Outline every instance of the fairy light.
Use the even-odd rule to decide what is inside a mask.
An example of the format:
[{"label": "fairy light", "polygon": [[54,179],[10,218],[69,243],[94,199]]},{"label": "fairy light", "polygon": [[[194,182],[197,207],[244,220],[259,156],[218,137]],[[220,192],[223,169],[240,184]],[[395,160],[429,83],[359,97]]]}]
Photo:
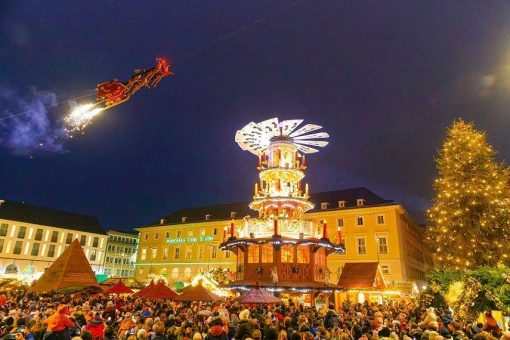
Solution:
[{"label": "fairy light", "polygon": [[495,161],[495,150],[487,143],[485,133],[476,131],[473,124],[459,120],[454,122],[447,132],[447,137],[437,155],[436,162],[439,175],[434,181],[434,187],[436,194],[433,207],[428,210],[427,214],[434,227],[427,229],[426,240],[436,252],[436,256],[441,267],[474,267],[485,264],[492,265],[496,263],[510,264],[504,246],[510,242],[510,199],[508,195],[510,191],[506,168]]}]

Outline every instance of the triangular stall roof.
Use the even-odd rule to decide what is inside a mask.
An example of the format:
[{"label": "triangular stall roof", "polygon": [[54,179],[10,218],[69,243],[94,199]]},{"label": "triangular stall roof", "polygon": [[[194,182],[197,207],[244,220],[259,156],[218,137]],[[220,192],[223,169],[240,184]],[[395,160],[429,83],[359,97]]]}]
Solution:
[{"label": "triangular stall roof", "polygon": [[72,243],[53,263],[34,284],[31,288],[34,291],[40,293],[55,291],[70,287],[99,287],[96,277],[85,255],[78,239],[75,239]]},{"label": "triangular stall roof", "polygon": [[123,280],[119,280],[116,284],[106,289],[103,293],[104,295],[115,294],[132,294],[133,292],[132,290],[125,285],[122,281]]},{"label": "triangular stall roof", "polygon": [[282,301],[277,297],[276,297],[264,288],[256,287],[244,293],[236,299],[237,302],[245,304],[272,304],[279,303]]},{"label": "triangular stall roof", "polygon": [[206,288],[199,284],[195,286],[190,285],[183,289],[183,293],[173,300],[180,301],[198,301],[213,302],[221,299],[220,297],[206,289]]},{"label": "triangular stall roof", "polygon": [[132,296],[148,299],[173,299],[179,295],[171,289],[167,287],[164,281],[161,280],[156,283],[152,281],[148,286],[139,291]]},{"label": "triangular stall roof", "polygon": [[343,268],[340,278],[337,285],[342,288],[347,290],[352,289],[372,290],[377,289],[383,289],[385,286],[385,281],[378,263],[376,262],[369,262],[367,263],[346,263]]}]

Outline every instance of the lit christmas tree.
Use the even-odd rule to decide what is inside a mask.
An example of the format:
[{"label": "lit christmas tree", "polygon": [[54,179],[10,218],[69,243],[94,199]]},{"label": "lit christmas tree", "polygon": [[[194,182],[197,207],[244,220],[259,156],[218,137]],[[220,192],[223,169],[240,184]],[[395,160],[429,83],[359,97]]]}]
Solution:
[{"label": "lit christmas tree", "polygon": [[495,161],[495,150],[487,143],[485,133],[477,131],[472,123],[467,123],[462,120],[456,120],[448,130],[446,139],[436,158],[438,177],[434,183],[435,195],[433,207],[427,212],[432,225],[427,232],[427,240],[435,254],[436,266],[441,267],[470,268],[481,265],[509,264],[510,216],[510,190],[508,169]]}]

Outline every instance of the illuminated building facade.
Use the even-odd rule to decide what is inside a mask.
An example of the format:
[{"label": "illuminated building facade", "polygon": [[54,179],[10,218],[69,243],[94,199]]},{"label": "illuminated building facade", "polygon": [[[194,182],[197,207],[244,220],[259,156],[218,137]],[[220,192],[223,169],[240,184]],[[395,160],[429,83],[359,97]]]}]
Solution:
[{"label": "illuminated building facade", "polygon": [[[338,240],[338,228],[341,228],[342,243],[345,247],[345,254],[332,254],[328,256],[328,266],[330,273],[330,282],[337,283],[345,263],[358,263],[379,262],[386,282],[416,282],[423,285],[425,270],[432,267],[432,257],[422,241],[424,229],[416,223],[403,206],[393,201],[384,199],[366,188],[361,187],[317,193],[310,193],[310,200],[316,207],[304,214],[305,218],[319,222],[326,220],[329,238]],[[233,273],[236,269],[237,256],[219,250],[219,246],[223,241],[223,232],[228,236],[232,221],[238,231],[244,222],[243,217],[248,216],[255,217],[256,213],[248,207],[249,202],[235,203],[182,209],[163,217],[151,224],[138,228],[140,232],[140,241],[136,266],[136,278],[146,281],[153,275],[164,275],[171,281],[180,281],[187,282],[196,275],[214,267],[229,268]],[[200,239],[194,237],[202,234],[208,238]],[[144,259],[140,256],[145,253]]]},{"label": "illuminated building facade", "polygon": [[111,277],[134,277],[135,273],[135,269],[136,253],[138,245],[138,233],[130,233],[122,231],[111,230],[107,232],[108,236],[108,240],[106,248],[106,253],[104,265],[104,274],[105,274]]},{"label": "illuminated building facade", "polygon": [[62,253],[71,244],[74,239],[78,239],[93,270],[97,273],[102,273],[107,237],[97,218],[74,213],[67,212],[6,200],[0,200],[0,277],[11,277],[31,281],[38,278]]}]

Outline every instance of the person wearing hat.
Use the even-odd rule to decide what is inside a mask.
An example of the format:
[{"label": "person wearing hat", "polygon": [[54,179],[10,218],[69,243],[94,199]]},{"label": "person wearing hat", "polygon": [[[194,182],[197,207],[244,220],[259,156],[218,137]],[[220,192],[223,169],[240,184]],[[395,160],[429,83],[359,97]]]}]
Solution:
[{"label": "person wearing hat", "polygon": [[250,310],[246,309],[245,309],[239,313],[239,317],[240,321],[239,322],[237,331],[235,335],[234,334],[234,339],[239,340],[243,340],[247,338],[251,338],[253,330],[253,327],[249,321]]},{"label": "person wearing hat", "polygon": [[104,338],[104,330],[106,326],[100,314],[96,312],[93,318],[87,322],[87,325],[83,328],[86,330],[90,331],[92,335],[92,339],[95,340],[103,340]]},{"label": "person wearing hat", "polygon": [[219,317],[215,317],[217,318],[212,319],[209,324],[210,328],[208,333],[206,337],[206,340],[228,340],[228,338],[227,334],[223,328],[223,320]]},{"label": "person wearing hat", "polygon": [[118,337],[121,338],[125,338],[130,334],[136,334],[136,325],[132,318],[132,314],[130,312],[126,312],[123,319],[120,324],[119,326],[118,333]]},{"label": "person wearing hat", "polygon": [[46,337],[46,339],[51,340],[57,339],[58,340],[67,338],[67,334],[65,334],[67,328],[71,328],[75,327],[75,323],[69,319],[68,315],[69,311],[66,305],[61,305],[57,307],[57,311],[48,318],[42,322],[47,325],[47,329],[50,333]]}]

